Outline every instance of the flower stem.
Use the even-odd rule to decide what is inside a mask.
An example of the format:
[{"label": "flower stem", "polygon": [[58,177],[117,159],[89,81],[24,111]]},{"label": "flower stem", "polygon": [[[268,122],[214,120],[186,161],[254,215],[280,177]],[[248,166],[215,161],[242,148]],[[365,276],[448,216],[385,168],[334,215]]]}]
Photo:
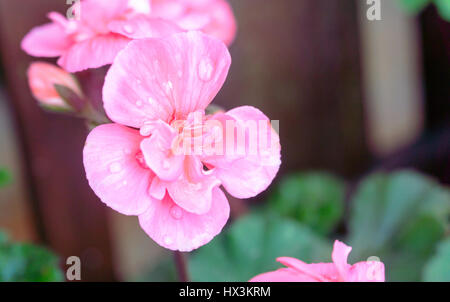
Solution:
[{"label": "flower stem", "polygon": [[189,281],[187,267],[186,258],[185,260],[184,254],[178,251],[175,251],[174,254],[176,270],[177,270],[178,278],[179,282],[187,282]]}]

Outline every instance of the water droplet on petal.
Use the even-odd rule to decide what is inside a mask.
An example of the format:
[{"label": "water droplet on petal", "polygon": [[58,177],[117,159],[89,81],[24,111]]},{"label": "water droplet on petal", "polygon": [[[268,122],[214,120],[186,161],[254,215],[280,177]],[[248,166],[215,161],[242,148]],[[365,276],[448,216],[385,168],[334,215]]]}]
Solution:
[{"label": "water droplet on petal", "polygon": [[167,245],[171,245],[173,243],[173,239],[169,236],[164,236],[164,240],[163,238],[165,244]]},{"label": "water droplet on petal", "polygon": [[132,153],[131,149],[127,148],[126,148],[123,150],[124,154],[130,155]]},{"label": "water droplet on petal", "polygon": [[128,24],[123,27],[123,28],[125,32],[129,34],[133,33],[134,30],[132,26]]},{"label": "water droplet on petal", "polygon": [[170,213],[173,218],[177,220],[181,219],[183,215],[183,211],[179,206],[175,205],[174,204],[170,210]]},{"label": "water droplet on petal", "polygon": [[198,182],[200,183],[189,183],[188,186],[190,190],[194,191],[198,191],[202,189],[202,183]]},{"label": "water droplet on petal", "polygon": [[138,100],[137,102],[136,100],[136,106],[141,107],[142,105],[142,101]]},{"label": "water droplet on petal", "polygon": [[145,159],[143,153],[141,151],[136,154],[136,159],[138,162],[138,164],[142,167],[140,168],[148,169],[148,167],[145,161]]},{"label": "water droplet on petal", "polygon": [[152,125],[143,125],[140,129],[140,134],[143,136],[150,136],[150,135],[152,132],[154,128]]},{"label": "water droplet on petal", "polygon": [[127,180],[125,180],[121,183],[125,186],[129,185],[128,184]]},{"label": "water droplet on petal", "polygon": [[170,81],[169,81],[164,84],[166,92],[166,93],[170,93],[170,92],[173,88],[173,83]]},{"label": "water droplet on petal", "polygon": [[122,169],[122,167],[120,163],[116,162],[117,163],[112,163],[109,168],[111,173],[119,173]]},{"label": "water droplet on petal", "polygon": [[156,102],[154,98],[153,97],[149,97],[148,99],[148,103],[152,105],[156,105]]},{"label": "water droplet on petal", "polygon": [[167,160],[163,160],[163,168],[167,170],[168,169],[170,168],[170,162]]},{"label": "water droplet on petal", "polygon": [[208,81],[211,79],[214,69],[213,63],[212,62],[210,58],[206,57],[201,60],[198,67],[198,72],[199,78],[203,81]]}]

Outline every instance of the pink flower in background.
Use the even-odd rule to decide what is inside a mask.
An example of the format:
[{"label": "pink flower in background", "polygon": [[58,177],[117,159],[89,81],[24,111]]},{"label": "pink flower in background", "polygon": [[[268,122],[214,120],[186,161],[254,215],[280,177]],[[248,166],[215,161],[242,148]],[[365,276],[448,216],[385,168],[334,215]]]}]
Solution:
[{"label": "pink flower in background", "polygon": [[[204,141],[212,137],[221,137],[220,126],[218,132],[206,127],[197,132],[195,120],[200,119],[201,125],[209,124],[222,126],[231,120],[247,139],[251,133],[245,126],[248,121],[258,121],[268,126],[269,119],[257,109],[249,106],[239,107],[225,113],[217,113],[211,116],[205,115],[204,111],[217,94],[226,79],[231,60],[227,47],[219,40],[198,32],[177,33],[162,39],[135,40],[120,53],[108,72],[103,90],[104,105],[108,116],[116,123],[99,126],[89,134],[84,151],[84,164],[89,184],[104,203],[123,214],[139,216],[140,225],[149,236],[162,246],[173,250],[190,251],[207,243],[222,230],[229,216],[229,204],[221,189],[221,185],[232,195],[239,198],[253,197],[267,188],[277,173],[280,165],[280,148],[278,136],[271,126],[259,130],[257,138],[270,138],[270,145],[257,144],[257,153],[236,154],[227,151],[222,154],[211,154],[207,152],[185,153],[174,152],[174,146],[185,138],[184,133],[194,133],[193,141]],[[247,150],[248,139],[240,146]],[[237,144],[243,143],[234,137],[233,142]],[[224,137],[227,146],[231,143]]]},{"label": "pink flower in background", "polygon": [[251,279],[250,282],[385,282],[385,274],[384,265],[382,262],[374,261],[359,262],[353,265],[347,263],[348,256],[352,248],[339,241],[335,241],[332,256],[333,263],[326,263],[308,264],[294,258],[284,257],[279,258],[276,260],[288,267],[282,268],[275,271],[261,274]]},{"label": "pink flower in background", "polygon": [[80,16],[79,20],[74,19],[69,20],[64,16],[56,12],[52,12],[47,15],[52,22],[35,28],[26,35],[22,42],[22,49],[30,55],[40,57],[59,57],[58,64],[69,72],[76,72],[90,68],[95,68],[112,63],[117,53],[121,50],[133,39],[165,36],[182,30],[173,23],[156,18],[151,19],[140,14],[128,6],[128,0],[83,0],[79,5],[75,4],[73,8],[77,16]]},{"label": "pink flower in background", "polygon": [[175,22],[177,25],[186,30],[200,30],[205,33],[213,36],[221,40],[229,46],[235,37],[237,27],[233,12],[230,6],[226,0],[150,0],[150,10],[151,16],[158,17]]},{"label": "pink flower in background", "polygon": [[28,78],[29,86],[33,95],[43,106],[64,109],[70,109],[69,105],[63,101],[55,89],[54,85],[56,84],[64,86],[71,89],[74,92],[81,97],[82,93],[76,79],[71,74],[52,64],[44,62],[33,62],[28,69]]}]

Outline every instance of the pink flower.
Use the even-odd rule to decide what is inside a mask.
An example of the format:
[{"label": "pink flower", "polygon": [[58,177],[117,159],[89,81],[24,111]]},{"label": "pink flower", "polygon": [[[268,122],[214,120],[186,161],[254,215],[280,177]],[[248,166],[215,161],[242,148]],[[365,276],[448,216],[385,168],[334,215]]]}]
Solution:
[{"label": "pink flower", "polygon": [[[253,197],[267,188],[277,173],[280,163],[280,147],[278,134],[270,127],[268,118],[257,109],[249,106],[239,107],[227,112],[207,116],[203,112],[224,84],[231,62],[230,55],[224,42],[198,32],[176,33],[164,39],[137,40],[130,43],[126,49],[120,52],[107,74],[103,90],[104,106],[108,115],[115,124],[108,124],[97,127],[89,134],[84,151],[84,165],[90,186],[105,204],[126,215],[137,215],[141,226],[150,237],[162,246],[173,250],[190,251],[207,243],[222,230],[229,216],[229,204],[221,189],[221,185],[232,195],[239,198]],[[247,123],[263,125],[256,132],[247,127]],[[224,128],[231,124],[237,128],[229,131]],[[233,152],[236,148],[244,152]],[[234,136],[235,131],[242,134]],[[258,143],[265,140],[270,143]]]},{"label": "pink flower", "polygon": [[333,263],[326,263],[308,264],[294,258],[284,257],[279,258],[276,260],[288,267],[282,268],[275,271],[261,274],[251,279],[250,282],[385,282],[385,276],[384,263],[377,261],[373,261],[359,262],[353,265],[347,263],[348,256],[352,248],[339,241],[335,241],[332,256]]},{"label": "pink flower", "polygon": [[64,109],[70,109],[69,105],[63,101],[55,89],[54,85],[57,84],[69,88],[79,96],[81,97],[82,93],[78,84],[74,77],[70,74],[54,65],[44,62],[33,62],[28,69],[28,80],[31,91],[33,95],[43,106]]},{"label": "pink flower", "polygon": [[164,19],[172,21],[185,30],[200,30],[205,33],[213,36],[223,41],[229,46],[235,37],[237,27],[233,12],[227,1],[223,0],[150,0],[151,5],[150,8],[151,16],[160,17]]},{"label": "pink flower", "polygon": [[32,29],[25,37],[22,42],[22,49],[30,55],[40,57],[59,57],[58,64],[69,72],[76,72],[90,68],[95,68],[112,63],[117,53],[121,50],[133,39],[159,37],[182,31],[175,24],[158,19],[151,19],[142,15],[129,7],[128,0],[85,0],[71,7],[78,18],[70,20],[56,12],[52,12],[47,15],[52,22]]}]

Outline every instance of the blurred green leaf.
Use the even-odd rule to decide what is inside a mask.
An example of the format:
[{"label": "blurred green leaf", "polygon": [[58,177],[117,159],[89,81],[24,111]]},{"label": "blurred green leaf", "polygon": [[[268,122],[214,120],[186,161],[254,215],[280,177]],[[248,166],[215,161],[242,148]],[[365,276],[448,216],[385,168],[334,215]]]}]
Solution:
[{"label": "blurred green leaf", "polygon": [[173,257],[168,257],[161,261],[147,273],[143,275],[138,277],[135,281],[140,282],[177,282],[178,280],[177,274],[174,262]]},{"label": "blurred green leaf", "polygon": [[442,18],[450,22],[450,0],[434,0],[435,5],[436,5],[439,12]]},{"label": "blurred green leaf", "polygon": [[58,266],[58,258],[51,252],[44,248],[30,244],[20,243],[13,243],[9,242],[5,234],[0,233],[0,282],[44,282],[63,281],[63,274]]},{"label": "blurred green leaf", "polygon": [[7,185],[11,180],[11,176],[9,172],[5,169],[0,169],[0,187]]},{"label": "blurred green leaf", "polygon": [[441,17],[445,20],[450,22],[450,0],[398,0],[401,5],[402,8],[409,13],[414,14],[416,14],[420,12],[431,3],[434,3]]},{"label": "blurred green leaf", "polygon": [[379,256],[386,266],[388,281],[419,281],[423,266],[428,258],[432,255],[437,243],[443,238],[448,226],[448,218],[450,214],[450,191],[432,180],[418,173],[410,171],[402,171],[390,174],[374,174],[363,181],[354,197],[349,222],[349,239],[347,240],[353,248],[351,256],[355,259],[363,259],[374,255]]},{"label": "blurred green leaf", "polygon": [[418,13],[428,5],[431,1],[432,0],[399,0],[399,1],[401,5],[407,12],[415,14]]},{"label": "blurred green leaf", "polygon": [[237,220],[228,230],[223,232],[207,245],[200,248],[189,257],[189,273],[193,281],[246,281],[258,274],[282,267],[276,261],[276,257],[287,256],[299,258],[306,262],[323,262],[330,261],[332,245],[327,240],[318,236],[308,228],[292,220],[262,213],[255,213]]},{"label": "blurred green leaf", "polygon": [[427,282],[450,282],[450,238],[448,238],[441,242],[438,247],[437,252],[427,263],[424,270],[423,280]]},{"label": "blurred green leaf", "polygon": [[270,197],[269,206],[269,210],[278,212],[283,216],[292,218],[308,226],[314,231],[320,234],[329,234],[335,227],[342,217],[344,209],[345,185],[341,180],[331,174],[317,172],[313,173],[303,173],[295,174],[285,177],[277,188],[274,194]]}]

